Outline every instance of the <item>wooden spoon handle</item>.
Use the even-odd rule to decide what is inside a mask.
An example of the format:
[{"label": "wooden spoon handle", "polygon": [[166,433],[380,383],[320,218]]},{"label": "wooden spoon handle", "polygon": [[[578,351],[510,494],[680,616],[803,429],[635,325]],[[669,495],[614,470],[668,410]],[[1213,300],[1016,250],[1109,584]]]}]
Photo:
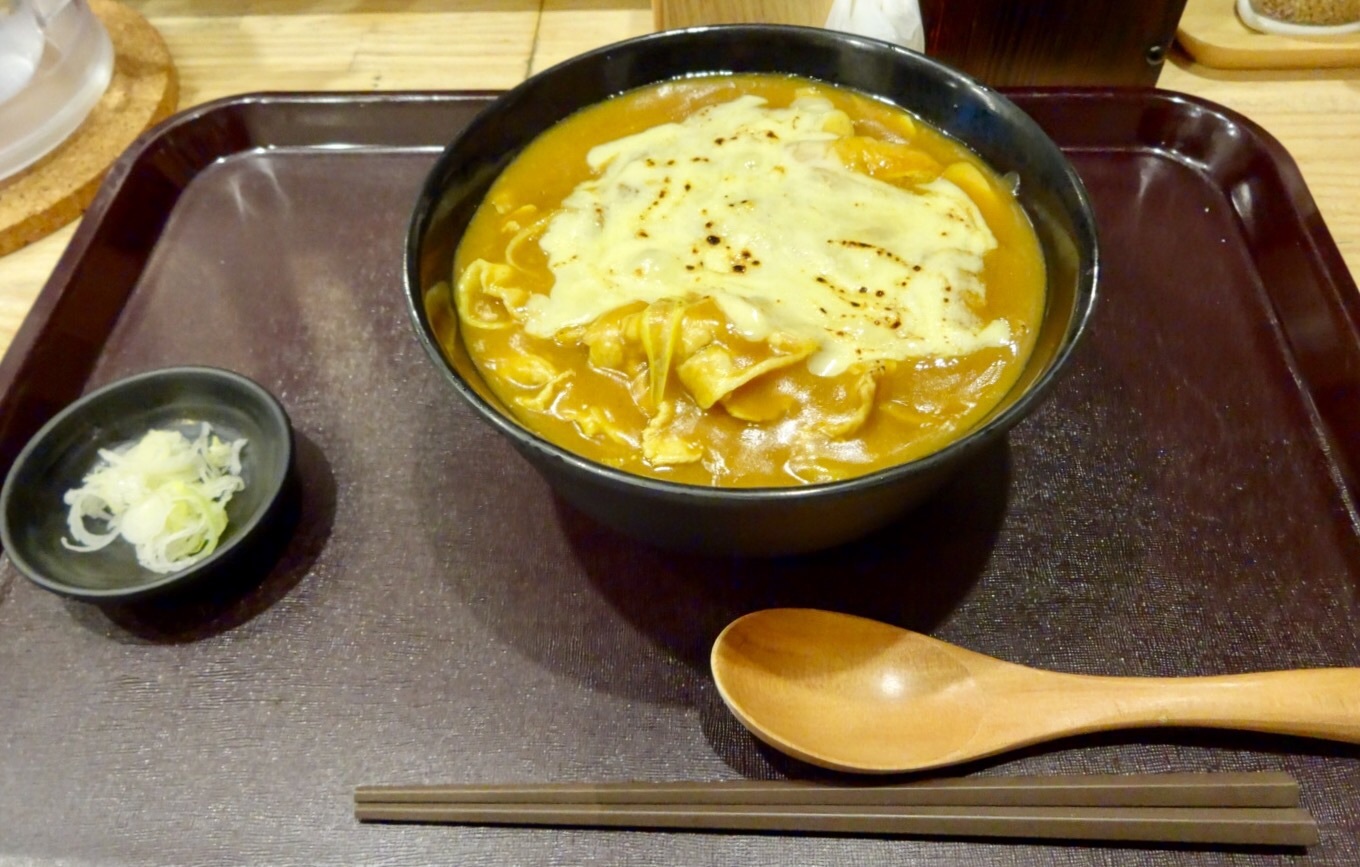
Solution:
[{"label": "wooden spoon handle", "polygon": [[1074,676],[1071,683],[1084,700],[1068,705],[1077,716],[1090,714],[1087,725],[1078,726],[1085,731],[1149,725],[1215,727],[1321,738],[1360,744],[1360,668],[1328,668],[1203,677],[1167,678],[1115,678]]}]

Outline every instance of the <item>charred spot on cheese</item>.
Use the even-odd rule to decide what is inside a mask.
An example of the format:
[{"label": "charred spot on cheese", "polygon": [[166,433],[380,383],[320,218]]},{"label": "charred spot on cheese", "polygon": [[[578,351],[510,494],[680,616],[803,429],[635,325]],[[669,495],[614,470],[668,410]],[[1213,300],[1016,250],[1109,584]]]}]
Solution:
[{"label": "charred spot on cheese", "polygon": [[934,451],[986,416],[1014,383],[1032,346],[1043,307],[1044,270],[1037,239],[1009,187],[963,148],[894,106],[804,79],[764,74],[683,79],[634,91],[574,115],[533,142],[498,179],[457,247],[453,296],[468,354],[518,420],[556,443],[612,466],[679,481],[719,485],[789,485],[847,477]]}]

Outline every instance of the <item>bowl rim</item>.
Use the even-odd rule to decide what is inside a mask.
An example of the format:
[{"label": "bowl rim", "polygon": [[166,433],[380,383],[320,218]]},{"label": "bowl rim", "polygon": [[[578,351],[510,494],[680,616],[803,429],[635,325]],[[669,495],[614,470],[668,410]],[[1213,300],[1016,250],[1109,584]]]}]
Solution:
[{"label": "bowl rim", "polygon": [[[115,380],[79,397],[54,415],[30,438],[13,462],[0,490],[0,546],[15,568],[31,581],[59,595],[90,601],[111,601],[140,598],[192,579],[217,565],[256,534],[282,494],[294,459],[294,433],[288,413],[276,396],[253,379],[231,370],[207,365],[178,365],[147,370]],[[175,379],[214,380],[230,384],[252,398],[250,414],[268,423],[261,426],[278,436],[282,456],[279,473],[254,482],[267,486],[262,504],[237,526],[236,533],[207,557],[184,569],[126,587],[84,588],[56,579],[29,561],[13,542],[10,515],[10,505],[21,469],[34,459],[49,437],[93,405],[151,381]]]},{"label": "bowl rim", "polygon": [[[479,415],[518,446],[581,474],[664,497],[699,498],[738,502],[818,498],[892,485],[902,477],[941,468],[992,441],[1029,415],[1069,366],[1069,360],[1087,332],[1099,293],[1100,244],[1093,206],[1083,181],[1056,143],[1025,111],[997,90],[942,62],[898,44],[843,31],[787,24],[717,24],[654,32],[611,43],[572,57],[540,71],[500,95],[451,139],[424,178],[408,228],[404,249],[403,280],[408,312],[422,346],[445,378]],[[446,357],[430,326],[420,282],[420,251],[441,197],[439,181],[457,161],[458,143],[480,133],[498,109],[529,99],[543,82],[562,70],[602,60],[619,51],[643,51],[656,43],[698,38],[710,33],[758,36],[779,33],[825,43],[845,43],[870,51],[887,53],[931,68],[965,91],[978,91],[1015,123],[1048,144],[1061,157],[1062,175],[1076,197],[1078,230],[1089,229],[1089,262],[1079,255],[1073,314],[1046,369],[1006,409],[992,415],[940,449],[917,458],[844,479],[800,485],[733,487],[685,483],[632,473],[588,458],[550,441],[497,409],[472,387]],[[909,107],[878,93],[870,95],[911,111]],[[607,99],[655,81],[615,90]],[[708,74],[732,74],[714,63]],[[507,155],[505,166],[523,150],[523,145]],[[828,80],[834,86],[858,89]],[[706,74],[698,68],[690,75]]]}]

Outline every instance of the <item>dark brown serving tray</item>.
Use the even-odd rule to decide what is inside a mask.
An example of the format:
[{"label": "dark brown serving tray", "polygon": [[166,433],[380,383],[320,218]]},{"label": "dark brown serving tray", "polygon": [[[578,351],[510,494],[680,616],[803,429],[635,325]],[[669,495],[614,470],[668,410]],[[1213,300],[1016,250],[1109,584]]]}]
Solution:
[{"label": "dark brown serving tray", "polygon": [[403,232],[418,186],[439,148],[486,103],[486,95],[258,95],[184,113],[144,139],[118,163],[0,368],[0,457],[6,465],[35,427],[80,392],[128,373],[181,362],[226,366],[258,379],[285,402],[301,435],[302,519],[279,564],[255,587],[204,600],[105,610],[52,597],[0,564],[0,863],[559,864],[1177,864],[1360,864],[1360,748],[1297,739],[1170,730],[1076,738],[960,769],[979,774],[1284,769],[1298,776],[1323,838],[1306,852],[1036,846],[1032,843],[356,825],[350,790],[362,783],[807,777],[811,770],[758,746],[726,712],[707,675],[707,648],[721,627],[743,612],[775,605],[817,606],[880,617],[1020,663],[1078,672],[1167,676],[1360,663],[1360,536],[1354,500],[1360,457],[1360,331],[1355,288],[1290,158],[1253,124],[1212,104],[1160,92],[1017,92],[1014,97],[1067,147],[1096,204],[1104,252],[1099,313],[1074,368],[1042,410],[913,517],[861,543],[819,556],[758,563],[672,557],[612,535],[560,503],[505,443],[457,404],[413,337],[399,281]]}]

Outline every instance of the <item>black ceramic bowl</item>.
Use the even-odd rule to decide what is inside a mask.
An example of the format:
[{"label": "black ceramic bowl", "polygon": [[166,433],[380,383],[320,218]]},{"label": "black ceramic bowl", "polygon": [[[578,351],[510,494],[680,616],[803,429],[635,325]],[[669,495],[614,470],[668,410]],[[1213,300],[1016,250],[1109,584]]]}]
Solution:
[{"label": "black ceramic bowl", "polygon": [[[723,554],[788,554],[830,547],[882,526],[935,491],[952,472],[1034,409],[1070,356],[1091,312],[1096,293],[1097,241],[1093,215],[1081,181],[1056,145],[1013,103],[955,70],[911,51],[883,42],[829,30],[776,26],[725,26],[659,33],[601,48],[536,75],[495,101],[449,145],[426,180],[406,240],[405,287],[421,341],[461,398],[509,439],[567,501],[606,524],[661,546]],[[725,489],[676,484],[640,477],[598,464],[552,444],[519,425],[487,390],[456,336],[445,349],[438,335],[454,333],[445,295],[454,253],[464,228],[492,181],[524,145],[550,126],[579,109],[635,87],[687,75],[717,72],[769,72],[795,74],[859,90],[897,103],[972,148],[999,173],[1014,172],[1021,178],[1019,196],[1041,240],[1049,275],[1046,311],[1034,353],[1018,384],[986,421],[944,449],[915,461],[845,481],[789,488]]]},{"label": "black ceramic bowl", "polygon": [[[284,491],[293,458],[293,433],[286,411],[269,392],[244,376],[210,367],[177,367],[138,374],[93,391],[57,414],[34,436],[17,457],[0,493],[0,541],[15,567],[38,585],[63,595],[101,603],[121,603],[216,582],[236,581],[252,566],[255,544],[273,526],[283,509]],[[244,437],[249,441],[241,454],[244,486],[227,504],[228,524],[214,553],[186,569],[165,575],[141,567],[132,546],[120,539],[95,552],[73,552],[61,544],[68,534],[63,496],[98,464],[98,450],[135,442],[152,428],[180,430],[187,436],[196,435],[202,422],[209,422],[215,434],[228,441]]]}]

